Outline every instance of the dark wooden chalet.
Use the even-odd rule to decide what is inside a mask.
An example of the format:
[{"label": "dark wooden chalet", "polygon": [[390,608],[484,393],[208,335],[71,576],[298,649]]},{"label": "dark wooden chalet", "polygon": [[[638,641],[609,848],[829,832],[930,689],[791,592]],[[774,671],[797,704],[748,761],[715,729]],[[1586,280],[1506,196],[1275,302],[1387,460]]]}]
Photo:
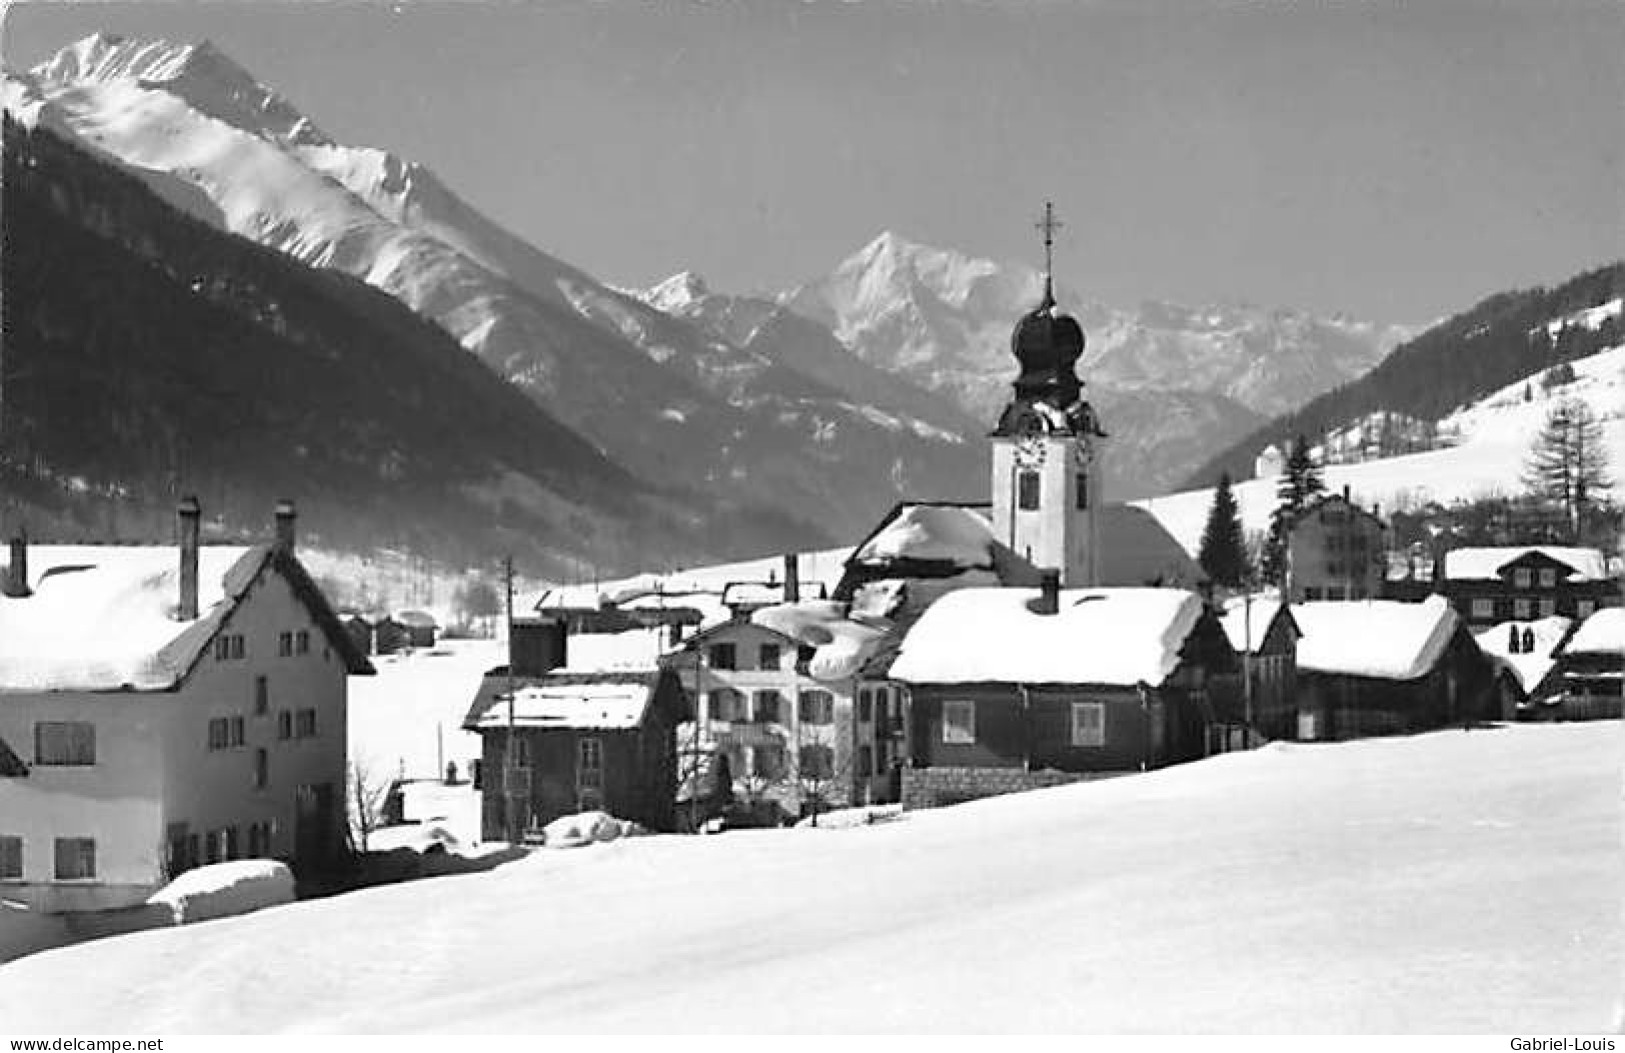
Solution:
[{"label": "dark wooden chalet", "polygon": [[426,612],[414,610],[399,612],[394,619],[406,630],[408,645],[414,648],[433,648],[440,627],[434,617]]},{"label": "dark wooden chalet", "polygon": [[537,828],[562,815],[600,809],[655,830],[675,830],[678,782],[675,728],[690,715],[687,697],[674,671],[548,674],[537,677],[510,677],[504,667],[486,675],[463,724],[482,736],[482,835],[495,841],[508,837],[511,818],[519,831]]},{"label": "dark wooden chalet", "polygon": [[391,616],[385,615],[375,623],[373,629],[374,653],[381,655],[395,654],[410,646],[410,632],[408,628]]},{"label": "dark wooden chalet", "polygon": [[1303,632],[1292,615],[1290,606],[1268,597],[1248,598],[1230,599],[1221,621],[1231,646],[1241,658],[1242,723],[1266,739],[1291,739],[1297,736],[1297,646]]},{"label": "dark wooden chalet", "polygon": [[1558,717],[1571,720],[1618,718],[1622,716],[1622,703],[1625,699],[1625,609],[1613,608],[1592,613],[1557,652],[1556,671],[1563,683]]},{"label": "dark wooden chalet", "polygon": [[358,613],[349,613],[341,617],[341,625],[360,654],[372,654],[374,650],[374,627],[371,621]]},{"label": "dark wooden chalet", "polygon": [[1303,634],[1297,650],[1298,738],[1308,740],[1344,739],[1375,735],[1412,732],[1501,718],[1503,707],[1496,668],[1442,597],[1434,596],[1418,604],[1393,601],[1320,601],[1295,605],[1292,613]]},{"label": "dark wooden chalet", "polygon": [[903,639],[886,675],[907,685],[909,761],[901,776],[904,807],[929,806],[1103,776],[1139,771],[1203,757],[1211,750],[1211,728],[1231,719],[1239,665],[1217,617],[1196,594],[1182,590],[1145,588],[1058,589],[1051,577],[1039,588],[969,588],[948,593],[927,609]]},{"label": "dark wooden chalet", "polygon": [[1458,548],[1445,554],[1434,588],[1448,599],[1459,616],[1477,628],[1508,621],[1527,621],[1556,615],[1582,621],[1595,610],[1621,604],[1619,579],[1610,576],[1604,554],[1597,549],[1548,546],[1518,547]]}]

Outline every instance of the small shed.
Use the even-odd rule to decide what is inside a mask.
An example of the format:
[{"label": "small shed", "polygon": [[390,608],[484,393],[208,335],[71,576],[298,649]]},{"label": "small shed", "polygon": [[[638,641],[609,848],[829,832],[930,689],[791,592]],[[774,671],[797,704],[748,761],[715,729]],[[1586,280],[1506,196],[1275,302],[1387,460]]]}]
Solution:
[{"label": "small shed", "polygon": [[1559,650],[1557,664],[1562,684],[1560,717],[1574,720],[1616,718],[1622,717],[1622,689],[1625,685],[1625,608],[1611,607],[1593,613],[1581,623],[1572,636]]},{"label": "small shed", "polygon": [[397,613],[395,621],[405,629],[409,646],[416,648],[432,648],[435,644],[439,627],[435,618],[428,613],[420,610],[408,610]]},{"label": "small shed", "polygon": [[393,617],[386,615],[378,620],[373,626],[374,653],[381,655],[395,654],[410,646],[410,633],[407,627]]},{"label": "small shed", "polygon": [[1291,614],[1291,607],[1270,596],[1258,597],[1237,597],[1228,601],[1221,622],[1232,647],[1242,659],[1243,720],[1261,735],[1271,739],[1291,739],[1297,734],[1297,646],[1303,632]]},{"label": "small shed", "polygon": [[344,630],[354,644],[359,653],[365,655],[374,653],[374,627],[371,621],[359,613],[351,612],[341,615],[341,623]]}]

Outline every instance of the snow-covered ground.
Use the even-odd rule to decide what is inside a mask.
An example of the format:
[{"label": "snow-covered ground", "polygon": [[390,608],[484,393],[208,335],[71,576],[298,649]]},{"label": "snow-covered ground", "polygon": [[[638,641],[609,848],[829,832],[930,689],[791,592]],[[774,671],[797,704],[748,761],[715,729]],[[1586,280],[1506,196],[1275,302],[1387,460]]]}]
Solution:
[{"label": "snow-covered ground", "polygon": [[377,676],[349,678],[348,757],[377,779],[398,777],[430,779],[443,777],[445,761],[456,761],[460,778],[468,778],[471,760],[481,755],[479,735],[462,730],[462,722],[485,671],[506,663],[506,643],[490,640],[443,641],[433,649],[406,654],[371,657]]},{"label": "snow-covered ground", "polygon": [[148,932],[35,955],[0,967],[0,1021],[20,1033],[340,1031],[973,1031],[1598,1032],[1619,1022],[1625,861],[1618,849],[1620,722],[1515,726],[1333,744],[1278,745],[1153,773],[998,798],[842,830],[762,830],[707,837],[648,837],[529,857],[483,874],[372,889],[185,928]]},{"label": "snow-covered ground", "polygon": [[[1384,512],[1399,507],[1413,507],[1431,500],[1445,503],[1494,495],[1512,496],[1524,490],[1518,477],[1548,411],[1562,398],[1586,400],[1602,423],[1606,450],[1625,451],[1625,347],[1618,347],[1573,362],[1575,381],[1545,390],[1540,371],[1440,420],[1439,432],[1459,436],[1458,446],[1355,464],[1327,466],[1322,474],[1329,492],[1348,486],[1354,499],[1362,504],[1380,503]],[[1131,502],[1149,511],[1194,557],[1212,502],[1211,488]],[[1245,530],[1265,532],[1277,502],[1275,477],[1239,481],[1233,488]],[[1613,498],[1625,500],[1625,472],[1614,470]],[[1531,398],[1522,398],[1527,385]]]}]

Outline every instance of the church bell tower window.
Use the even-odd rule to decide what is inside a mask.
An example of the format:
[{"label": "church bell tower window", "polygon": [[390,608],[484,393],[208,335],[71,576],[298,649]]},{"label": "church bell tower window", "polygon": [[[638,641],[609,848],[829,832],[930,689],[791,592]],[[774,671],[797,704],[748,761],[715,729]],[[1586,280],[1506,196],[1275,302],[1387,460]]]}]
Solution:
[{"label": "church bell tower window", "polygon": [[1040,506],[1040,477],[1038,472],[1030,470],[1023,470],[1018,475],[1017,483],[1018,499],[1017,503],[1018,509],[1026,511],[1037,510]]},{"label": "church bell tower window", "polygon": [[1087,473],[1081,471],[1076,473],[1075,480],[1075,506],[1077,510],[1086,510],[1089,506],[1089,482]]}]

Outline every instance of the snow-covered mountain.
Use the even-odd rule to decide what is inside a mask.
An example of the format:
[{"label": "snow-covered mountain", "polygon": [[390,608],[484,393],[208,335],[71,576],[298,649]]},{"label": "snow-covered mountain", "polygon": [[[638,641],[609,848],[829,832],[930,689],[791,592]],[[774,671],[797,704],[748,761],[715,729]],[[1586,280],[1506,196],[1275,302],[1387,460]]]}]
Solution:
[{"label": "snow-covered mountain", "polygon": [[[1028,264],[999,262],[916,243],[888,230],[837,266],[829,275],[784,293],[780,302],[829,326],[843,342],[868,361],[910,376],[931,389],[948,391],[979,418],[996,410],[1011,369],[1007,341],[1014,319],[1032,307],[1041,292],[1042,274]],[[1143,390],[1189,390],[1224,395],[1260,415],[1280,412],[1369,369],[1409,333],[1408,329],[1243,305],[1186,306],[1150,301],[1128,311],[1073,295],[1062,282],[1056,297],[1080,319],[1089,340],[1080,368],[1087,382],[1109,388]]]},{"label": "snow-covered mountain", "polygon": [[354,274],[436,322],[494,369],[634,472],[659,482],[719,488],[835,530],[857,530],[903,492],[956,493],[980,481],[980,455],[957,437],[893,425],[892,414],[628,296],[510,234],[466,203],[426,168],[387,151],[337,142],[304,114],[212,46],[96,35],[71,45],[27,74],[8,74],[4,97],[14,116],[52,128],[137,173],[167,200],[205,222],[289,254],[302,262]]},{"label": "snow-covered mountain", "polygon": [[[1416,508],[1428,502],[1442,503],[1496,496],[1512,496],[1523,490],[1519,475],[1549,410],[1560,401],[1572,399],[1586,402],[1601,423],[1607,451],[1625,451],[1625,346],[1617,346],[1570,363],[1574,379],[1556,383],[1548,382],[1546,366],[1432,423],[1437,441],[1450,443],[1428,451],[1327,466],[1323,473],[1328,490],[1348,486],[1354,499],[1365,505],[1376,503],[1386,510]],[[1212,489],[1197,489],[1139,502],[1190,552],[1196,554],[1212,498]],[[1246,530],[1265,531],[1277,501],[1275,476],[1239,481],[1233,489]],[[1625,475],[1614,465],[1612,498],[1625,500]]]}]

